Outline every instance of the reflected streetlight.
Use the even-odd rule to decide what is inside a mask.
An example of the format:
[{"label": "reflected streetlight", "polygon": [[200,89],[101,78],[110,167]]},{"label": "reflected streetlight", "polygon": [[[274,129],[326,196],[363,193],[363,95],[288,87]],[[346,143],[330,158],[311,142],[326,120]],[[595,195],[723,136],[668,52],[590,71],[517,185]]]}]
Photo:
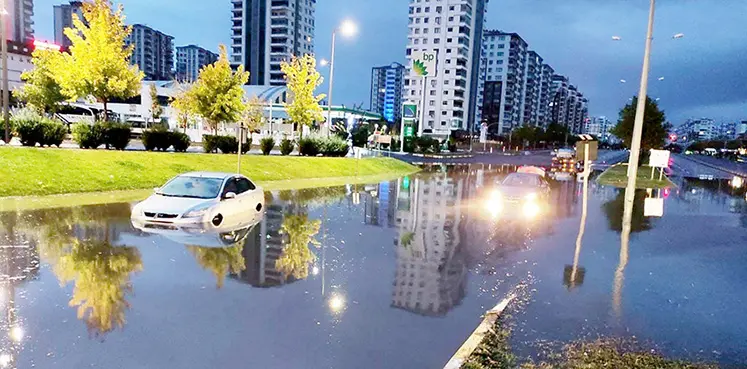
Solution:
[{"label": "reflected streetlight", "polygon": [[11,328],[9,335],[12,341],[16,343],[20,343],[24,336],[24,332],[21,326],[15,326]]},{"label": "reflected streetlight", "polygon": [[331,117],[332,107],[333,85],[335,61],[335,52],[336,36],[339,31],[344,37],[353,37],[357,32],[357,25],[352,20],[346,19],[332,32],[332,39],[331,54],[329,64],[330,68],[329,81],[329,89],[327,97],[328,110],[326,128],[326,135],[329,136],[331,125],[332,124]]},{"label": "reflected streetlight", "polygon": [[344,309],[346,304],[345,302],[345,298],[342,296],[338,294],[333,294],[330,299],[328,303],[330,310],[335,314],[340,312]]},{"label": "reflected streetlight", "polygon": [[7,353],[2,353],[4,354],[0,354],[0,368],[4,368],[9,367],[12,362],[13,359],[11,355]]}]

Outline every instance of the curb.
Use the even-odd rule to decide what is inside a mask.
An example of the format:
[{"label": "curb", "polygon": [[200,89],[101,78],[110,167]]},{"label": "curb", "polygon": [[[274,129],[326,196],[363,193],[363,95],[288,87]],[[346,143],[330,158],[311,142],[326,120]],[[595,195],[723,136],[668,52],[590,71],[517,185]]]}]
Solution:
[{"label": "curb", "polygon": [[727,173],[737,176],[742,177],[747,177],[747,173],[743,173],[725,168],[709,163],[702,161],[698,159],[692,158],[688,156],[682,156],[687,160],[689,160],[702,165],[709,167],[713,169],[720,170]]},{"label": "curb", "polygon": [[446,364],[443,369],[459,369],[462,365],[480,344],[485,336],[493,327],[498,318],[503,312],[509,304],[516,296],[512,294],[506,298],[494,307],[486,312],[482,321]]}]

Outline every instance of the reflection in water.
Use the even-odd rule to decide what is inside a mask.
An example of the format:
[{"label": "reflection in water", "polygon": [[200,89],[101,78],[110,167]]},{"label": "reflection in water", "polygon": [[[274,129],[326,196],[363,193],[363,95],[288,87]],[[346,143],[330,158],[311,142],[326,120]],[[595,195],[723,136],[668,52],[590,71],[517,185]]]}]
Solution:
[{"label": "reflection in water", "polygon": [[[622,230],[621,235],[621,245],[620,249],[619,262],[615,272],[613,291],[613,299],[612,303],[615,314],[619,319],[622,315],[622,292],[624,280],[624,273],[628,262],[629,252],[629,245],[631,232],[634,232],[635,218],[636,208],[634,204],[636,204],[640,195],[645,196],[645,192],[637,191],[629,187],[625,192],[621,192],[624,196],[633,201],[624,201],[623,217],[621,225]],[[632,197],[628,191],[635,191]]]},{"label": "reflection in water", "polygon": [[[645,190],[635,190],[634,201],[630,204],[632,207],[631,211],[630,228],[630,232],[634,233],[646,231],[653,229],[653,225],[650,219],[644,216],[644,206],[647,195]],[[625,191],[619,191],[615,199],[603,205],[604,211],[607,217],[610,229],[619,232],[623,232],[625,222],[623,216],[625,212]]]},{"label": "reflection in water", "polygon": [[321,220],[310,220],[307,213],[298,215],[286,215],[281,228],[282,233],[288,236],[288,242],[276,262],[276,269],[281,272],[286,279],[291,276],[296,279],[307,279],[309,272],[309,267],[316,259],[316,255],[310,251],[309,245],[313,245],[317,247],[321,245],[315,238],[320,229]]},{"label": "reflection in water", "polygon": [[233,246],[216,248],[216,247],[187,246],[187,248],[194,256],[200,266],[212,272],[216,278],[216,288],[220,289],[223,287],[226,275],[230,274],[237,274],[245,269],[244,260],[242,253],[243,247],[243,243],[238,243]]},{"label": "reflection in water", "polygon": [[581,254],[582,243],[585,231],[588,211],[588,197],[590,172],[589,165],[586,165],[585,173],[583,175],[582,211],[578,235],[577,236],[574,254],[573,264],[570,268],[566,266],[564,274],[564,283],[567,287],[569,289],[582,285],[585,275],[585,268],[579,268],[580,252]]},{"label": "reflection in water", "polygon": [[74,283],[73,295],[69,305],[77,307],[79,319],[85,320],[89,330],[99,334],[105,334],[117,327],[123,327],[125,323],[125,311],[129,306],[125,298],[127,294],[132,293],[132,288],[129,278],[132,273],[139,271],[143,268],[140,253],[136,248],[126,247],[113,247],[108,241],[74,239],[72,245],[65,249],[54,267],[55,273],[62,284]]}]

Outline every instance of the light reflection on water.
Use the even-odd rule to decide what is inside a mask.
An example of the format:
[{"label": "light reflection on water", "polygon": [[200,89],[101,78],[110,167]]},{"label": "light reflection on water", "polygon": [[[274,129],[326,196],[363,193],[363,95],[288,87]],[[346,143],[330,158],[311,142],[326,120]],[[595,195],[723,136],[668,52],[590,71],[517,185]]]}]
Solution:
[{"label": "light reflection on water", "polygon": [[[726,318],[731,318],[743,293],[718,305],[718,295],[706,302],[703,286],[685,288],[680,274],[664,272],[676,266],[675,256],[683,258],[686,265],[697,265],[704,256],[698,251],[709,245],[665,241],[685,228],[701,226],[704,219],[719,221],[721,233],[705,241],[724,248],[723,241],[745,241],[747,206],[742,191],[716,182],[680,181],[678,189],[663,193],[636,191],[628,233],[623,230],[624,192],[589,183],[587,207],[582,183],[554,181],[545,214],[530,221],[509,211],[496,220],[485,209],[486,192],[513,167],[472,166],[451,168],[434,167],[421,174],[381,184],[268,193],[266,213],[256,224],[211,238],[202,234],[200,240],[147,233],[131,227],[128,203],[0,214],[2,234],[2,247],[2,283],[0,305],[6,318],[0,322],[0,342],[15,363],[56,364],[70,367],[72,363],[111,364],[107,350],[122,350],[161,363],[158,353],[144,354],[136,343],[160,330],[187,337],[216,325],[223,328],[210,336],[227,343],[240,337],[270,337],[271,342],[300,339],[315,343],[296,352],[299,363],[283,357],[284,346],[269,342],[227,357],[223,364],[237,364],[250,357],[266,367],[302,367],[301,361],[316,360],[320,367],[351,367],[360,364],[360,356],[368,351],[388,352],[391,356],[370,359],[370,367],[432,367],[442,365],[474,327],[479,316],[515,286],[528,284],[536,291],[520,318],[524,333],[517,341],[568,340],[580,335],[617,333],[634,334],[683,346],[683,350],[698,350],[718,343],[694,342],[682,330],[694,324],[692,309],[681,309],[681,318],[672,318],[651,301],[656,294],[682,300],[686,293],[704,309],[711,301]],[[173,337],[173,348],[184,367],[209,367],[199,358],[206,350],[189,340]],[[645,217],[645,198],[664,197],[664,218]],[[726,248],[734,260],[717,260],[730,272],[745,254]],[[19,345],[7,341],[19,321],[25,330]],[[718,358],[730,362],[744,358],[744,352],[734,348]],[[718,334],[725,323],[716,316],[707,318],[708,327]],[[53,319],[66,320],[69,312],[83,324],[59,326]],[[153,287],[175,302],[161,301],[154,307]],[[286,331],[262,325],[267,321],[298,328]],[[69,334],[80,335],[81,327],[93,340],[71,340]],[[653,333],[645,328],[649,319],[661,319]],[[690,254],[679,254],[668,248],[679,244]],[[740,286],[747,281],[747,275],[732,274]],[[744,338],[727,329],[725,334],[733,340]],[[251,316],[235,309],[238,304],[251,311]],[[184,329],[167,330],[173,324],[184,325]],[[106,342],[107,346],[93,346],[88,342]],[[257,327],[250,332],[239,327],[246,325]],[[711,280],[719,276],[719,270],[712,270]],[[189,313],[202,311],[203,319]],[[220,317],[205,311],[222,311]],[[213,291],[206,300],[204,290]]]}]

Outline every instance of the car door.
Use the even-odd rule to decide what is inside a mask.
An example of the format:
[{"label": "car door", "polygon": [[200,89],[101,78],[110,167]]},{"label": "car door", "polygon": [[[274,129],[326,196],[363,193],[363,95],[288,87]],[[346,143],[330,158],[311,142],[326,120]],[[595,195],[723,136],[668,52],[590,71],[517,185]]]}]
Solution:
[{"label": "car door", "polygon": [[237,185],[241,194],[240,196],[241,202],[242,211],[246,211],[252,214],[260,209],[256,207],[262,203],[262,198],[261,197],[265,195],[260,193],[259,192],[256,187],[251,181],[244,177],[239,177],[237,181]]},{"label": "car door", "polygon": [[[227,179],[225,184],[221,193],[221,200],[219,208],[219,212],[223,215],[224,221],[233,219],[239,213],[240,209],[240,201],[238,192],[237,179],[236,177],[232,177]],[[225,197],[227,193],[233,193],[237,196],[233,198],[227,198]]]}]

